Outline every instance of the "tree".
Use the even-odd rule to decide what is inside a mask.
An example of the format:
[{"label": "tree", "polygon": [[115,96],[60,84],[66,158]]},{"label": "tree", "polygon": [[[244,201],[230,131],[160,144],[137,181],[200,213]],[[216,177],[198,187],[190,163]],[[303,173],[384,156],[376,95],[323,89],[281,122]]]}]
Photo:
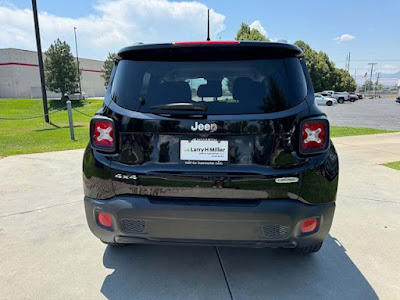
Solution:
[{"label": "tree", "polygon": [[[247,23],[242,22],[240,29],[238,30],[236,35],[235,40],[248,41],[269,41],[269,40],[266,36],[261,33],[256,29],[255,28],[251,29]],[[232,93],[233,91],[233,80],[228,78],[226,83],[229,91]]]},{"label": "tree", "polygon": [[347,70],[336,68],[335,73],[336,71],[337,77],[334,87],[334,90],[337,91],[351,91],[351,92],[355,91],[355,90],[357,86],[354,79],[351,76]]},{"label": "tree", "polygon": [[245,41],[243,40],[256,41],[269,41],[267,37],[261,33],[256,29],[255,28],[251,29],[248,24],[244,23],[242,23],[241,26],[236,35],[235,40],[240,40]]},{"label": "tree", "polygon": [[[367,81],[362,85],[360,89],[362,91],[364,91],[369,90],[367,91],[372,92],[374,88],[373,82],[369,80],[365,80]],[[384,86],[381,84],[377,84],[377,82],[375,82],[375,90],[378,91],[383,90]]]},{"label": "tree", "polygon": [[304,52],[306,63],[315,91],[331,90],[340,91],[354,91],[357,86],[355,80],[351,76],[347,70],[336,68],[335,64],[331,61],[326,53],[321,51],[317,52],[314,50],[307,44],[303,41],[296,41],[294,44],[301,48]]},{"label": "tree", "polygon": [[108,53],[107,59],[104,61],[103,68],[103,74],[101,75],[103,78],[105,82],[105,86],[107,86],[111,75],[112,70],[114,66],[115,58],[116,53]]},{"label": "tree", "polygon": [[78,80],[80,75],[77,70],[77,65],[71,52],[70,47],[66,42],[61,42],[58,38],[49,48],[45,53],[45,74],[46,86],[49,90],[54,92],[61,93],[62,98],[67,92],[72,93],[76,92],[78,85]]}]

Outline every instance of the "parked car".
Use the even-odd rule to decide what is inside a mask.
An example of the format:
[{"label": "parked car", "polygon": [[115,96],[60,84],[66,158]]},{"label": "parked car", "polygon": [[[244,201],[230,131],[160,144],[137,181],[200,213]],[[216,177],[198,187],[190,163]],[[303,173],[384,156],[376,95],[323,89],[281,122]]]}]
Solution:
[{"label": "parked car", "polygon": [[332,95],[336,92],[332,90],[325,90],[327,91],[323,91],[322,93]]},{"label": "parked car", "polygon": [[324,91],[320,94],[323,95],[325,95],[324,96],[329,94],[331,97],[335,98],[338,102],[339,103],[343,103],[346,101],[354,102],[355,100],[354,98],[350,98],[348,93],[346,92],[340,92],[328,91]]},{"label": "parked car", "polygon": [[[85,151],[83,161],[84,200],[87,222],[94,235],[109,246],[119,246],[127,244],[182,244],[293,248],[304,254],[318,251],[330,229],[334,213],[338,178],[338,157],[330,137],[329,122],[326,116],[316,105],[312,85],[302,50],[291,44],[266,42],[213,41],[139,45],[124,48],[119,51],[105,96],[103,108],[90,121],[90,142]],[[190,89],[196,89],[195,97]]]},{"label": "parked car", "polygon": [[83,100],[87,99],[87,96],[85,92],[83,90],[82,93],[77,92],[73,93],[69,93],[65,94],[64,99],[67,100]]},{"label": "parked car", "polygon": [[359,93],[355,94],[357,95],[358,99],[362,99],[365,97],[361,94]]},{"label": "parked car", "polygon": [[347,92],[349,96],[350,101],[351,100],[354,99],[352,100],[357,101],[359,99],[358,95],[353,92]]},{"label": "parked car", "polygon": [[316,93],[314,95],[316,103],[319,105],[325,105],[330,106],[335,105],[337,104],[337,100],[334,98],[328,96],[324,96],[320,94]]}]

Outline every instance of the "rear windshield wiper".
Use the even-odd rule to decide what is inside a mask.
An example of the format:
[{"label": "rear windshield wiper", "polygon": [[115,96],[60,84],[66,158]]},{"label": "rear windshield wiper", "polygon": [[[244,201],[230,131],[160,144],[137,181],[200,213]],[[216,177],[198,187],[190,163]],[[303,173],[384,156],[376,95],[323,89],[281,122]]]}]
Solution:
[{"label": "rear windshield wiper", "polygon": [[149,107],[153,110],[178,110],[197,111],[206,111],[207,109],[207,107],[205,106],[197,105],[189,103],[169,103],[171,104],[160,105]]}]

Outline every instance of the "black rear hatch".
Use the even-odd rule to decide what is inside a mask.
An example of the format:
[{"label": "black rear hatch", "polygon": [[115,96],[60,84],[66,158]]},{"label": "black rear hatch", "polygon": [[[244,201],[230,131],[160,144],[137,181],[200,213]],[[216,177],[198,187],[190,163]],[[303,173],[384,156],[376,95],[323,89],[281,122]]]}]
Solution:
[{"label": "black rear hatch", "polygon": [[111,86],[107,92],[105,114],[114,119],[118,141],[116,154],[112,155],[111,167],[115,194],[147,195],[159,199],[181,198],[213,200],[297,199],[300,191],[301,177],[305,160],[297,155],[297,129],[301,118],[308,114],[308,107],[304,100],[308,92],[299,48],[290,45],[267,43],[241,43],[228,45],[177,45],[139,46],[123,49],[119,54],[122,58],[117,64],[113,73]]}]

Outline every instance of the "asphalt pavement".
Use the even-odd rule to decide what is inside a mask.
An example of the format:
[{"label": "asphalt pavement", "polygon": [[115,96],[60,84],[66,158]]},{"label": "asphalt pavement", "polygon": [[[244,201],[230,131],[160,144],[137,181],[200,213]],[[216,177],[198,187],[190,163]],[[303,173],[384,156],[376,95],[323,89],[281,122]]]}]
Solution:
[{"label": "asphalt pavement", "polygon": [[379,98],[377,99],[361,99],[353,103],[347,102],[333,106],[319,106],[327,115],[331,125],[340,126],[347,126],[362,127],[395,130],[400,130],[400,104],[395,102],[395,99],[389,99]]},{"label": "asphalt pavement", "polygon": [[0,199],[2,206],[0,213],[0,298],[7,299],[247,299],[400,299],[400,200],[398,196],[400,177],[400,172],[380,165],[387,161],[400,160],[400,133],[340,138],[334,139],[340,158],[340,179],[336,213],[332,229],[320,252],[308,257],[296,255],[289,250],[178,246],[135,245],[117,249],[109,248],[96,239],[89,231],[84,214],[81,169],[82,150],[77,150],[14,156],[7,157],[0,160]]}]

